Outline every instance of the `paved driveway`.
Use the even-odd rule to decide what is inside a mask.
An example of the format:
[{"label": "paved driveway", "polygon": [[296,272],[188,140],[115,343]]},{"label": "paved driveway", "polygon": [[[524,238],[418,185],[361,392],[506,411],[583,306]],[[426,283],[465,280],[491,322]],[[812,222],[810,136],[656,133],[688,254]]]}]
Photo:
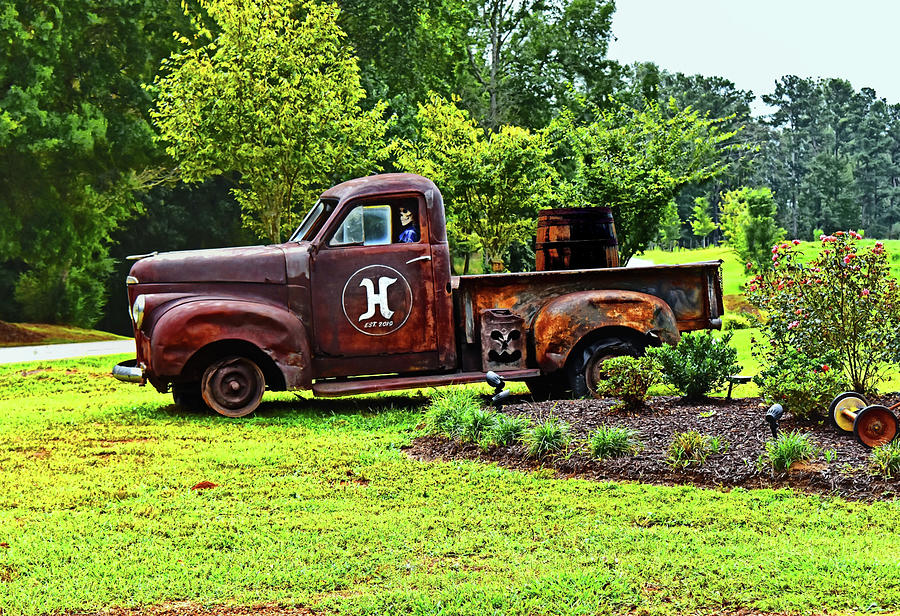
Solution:
[{"label": "paved driveway", "polygon": [[109,341],[63,344],[16,347],[0,349],[0,364],[6,364],[42,360],[51,360],[125,353],[135,354],[135,344],[133,340],[117,340]]}]

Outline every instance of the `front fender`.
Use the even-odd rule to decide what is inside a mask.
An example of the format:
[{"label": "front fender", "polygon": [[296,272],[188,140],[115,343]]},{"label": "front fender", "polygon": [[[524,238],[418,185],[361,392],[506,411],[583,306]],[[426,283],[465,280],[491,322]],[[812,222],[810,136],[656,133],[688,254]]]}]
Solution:
[{"label": "front fender", "polygon": [[151,355],[150,369],[156,377],[177,377],[194,354],[209,344],[225,340],[245,341],[257,347],[272,359],[284,376],[287,389],[311,387],[310,358],[308,336],[300,320],[288,310],[271,304],[235,299],[202,299],[187,301],[168,309],[154,325],[150,338]]},{"label": "front fender", "polygon": [[581,339],[595,331],[606,327],[627,328],[633,330],[638,337],[653,332],[661,341],[676,345],[680,337],[675,316],[670,306],[663,300],[655,296],[637,292],[618,290],[591,290],[562,295],[545,304],[536,316],[532,328],[535,344],[536,361],[544,372],[552,372],[563,368],[570,351]]}]

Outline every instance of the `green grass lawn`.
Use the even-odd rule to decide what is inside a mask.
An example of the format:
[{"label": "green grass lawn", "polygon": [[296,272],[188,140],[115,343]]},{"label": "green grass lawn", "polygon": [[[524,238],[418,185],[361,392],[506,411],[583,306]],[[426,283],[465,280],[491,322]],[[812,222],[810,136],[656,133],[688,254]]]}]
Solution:
[{"label": "green grass lawn", "polygon": [[[900,610],[900,503],[861,504],[779,490],[711,490],[556,479],[546,472],[525,474],[478,463],[427,463],[410,460],[401,449],[414,438],[425,398],[414,393],[324,401],[268,394],[260,412],[243,421],[177,411],[168,396],[110,379],[108,371],[121,357],[0,366],[0,612],[6,616],[153,604],[176,600],[245,605],[267,602],[304,605],[328,614],[672,614],[748,610],[796,613]],[[190,489],[204,480],[218,485],[208,490]]]}]

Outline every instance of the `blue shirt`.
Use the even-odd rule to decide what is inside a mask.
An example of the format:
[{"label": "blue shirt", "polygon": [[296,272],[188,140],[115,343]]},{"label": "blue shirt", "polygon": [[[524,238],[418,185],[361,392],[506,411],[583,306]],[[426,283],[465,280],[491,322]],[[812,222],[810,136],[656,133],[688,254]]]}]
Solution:
[{"label": "blue shirt", "polygon": [[399,237],[398,241],[402,243],[416,243],[420,240],[418,229],[413,226],[411,226],[404,229],[401,233]]}]

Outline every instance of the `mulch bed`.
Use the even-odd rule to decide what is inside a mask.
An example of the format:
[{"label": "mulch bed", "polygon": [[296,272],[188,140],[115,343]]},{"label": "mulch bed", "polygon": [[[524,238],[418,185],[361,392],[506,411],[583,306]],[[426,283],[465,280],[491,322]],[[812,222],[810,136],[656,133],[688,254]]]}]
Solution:
[{"label": "mulch bed", "polygon": [[39,334],[13,324],[0,321],[0,344],[24,344],[40,342],[44,337]]},{"label": "mulch bed", "polygon": [[[473,444],[464,444],[441,437],[422,437],[415,440],[406,453],[418,460],[478,460],[520,470],[554,469],[559,477],[605,480],[622,480],[671,485],[687,484],[712,488],[773,488],[788,487],[807,492],[867,501],[894,499],[900,491],[900,481],[875,479],[867,471],[870,451],[856,442],[853,436],[839,433],[825,420],[797,420],[787,412],[779,424],[783,431],[799,430],[810,434],[813,442],[822,450],[834,450],[837,458],[829,464],[822,455],[808,464],[792,467],[788,472],[775,474],[770,468],[759,468],[757,462],[772,434],[764,419],[766,408],[758,397],[731,400],[710,399],[700,404],[686,404],[677,397],[655,397],[650,400],[648,410],[637,415],[611,411],[614,400],[568,400],[537,403],[522,395],[503,407],[503,412],[541,421],[552,415],[569,423],[576,443],[583,443],[590,433],[602,425],[623,426],[639,430],[644,449],[638,455],[600,461],[591,457],[584,446],[566,456],[554,456],[541,461],[528,458],[522,446],[495,447],[485,452]],[[666,455],[674,433],[690,430],[719,438],[729,445],[724,453],[711,455],[701,466],[675,471],[666,462]],[[870,402],[889,406],[900,400],[900,395],[894,394]]]}]

